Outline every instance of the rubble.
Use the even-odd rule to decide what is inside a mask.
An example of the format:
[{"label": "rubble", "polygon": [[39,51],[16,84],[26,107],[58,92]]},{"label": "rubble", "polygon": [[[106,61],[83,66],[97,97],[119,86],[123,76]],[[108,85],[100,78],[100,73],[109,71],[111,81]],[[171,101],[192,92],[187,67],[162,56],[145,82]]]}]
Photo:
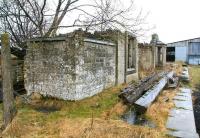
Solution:
[{"label": "rubble", "polygon": [[184,67],[180,76],[180,80],[188,82],[190,81],[189,76],[189,72],[187,67]]},{"label": "rubble", "polygon": [[138,82],[138,84],[129,84],[129,86],[122,90],[120,94],[119,93],[119,97],[124,101],[122,102],[129,104],[133,104],[143,93],[144,95],[144,92],[150,89],[153,85],[160,77],[161,76],[165,73],[163,72],[162,72],[158,74],[156,73],[155,73],[149,76]]}]

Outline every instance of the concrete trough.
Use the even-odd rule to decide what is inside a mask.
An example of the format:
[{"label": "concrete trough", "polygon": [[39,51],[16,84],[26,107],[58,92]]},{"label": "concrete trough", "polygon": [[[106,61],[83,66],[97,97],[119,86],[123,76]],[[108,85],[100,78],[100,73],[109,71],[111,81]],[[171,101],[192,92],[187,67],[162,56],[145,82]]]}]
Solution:
[{"label": "concrete trough", "polygon": [[167,122],[166,127],[169,129],[168,134],[174,136],[174,137],[187,138],[199,138],[199,136],[196,131],[195,121],[194,117],[192,101],[191,92],[192,92],[190,89],[182,88],[181,87],[180,91],[174,99],[175,107],[170,112]]},{"label": "concrete trough", "polygon": [[160,80],[157,84],[153,86],[153,88],[147,91],[142,97],[137,100],[134,104],[137,109],[138,112],[143,113],[144,113],[151,104],[156,98],[166,85],[168,81],[168,78],[172,78],[174,73],[173,71],[171,72],[170,72]]}]

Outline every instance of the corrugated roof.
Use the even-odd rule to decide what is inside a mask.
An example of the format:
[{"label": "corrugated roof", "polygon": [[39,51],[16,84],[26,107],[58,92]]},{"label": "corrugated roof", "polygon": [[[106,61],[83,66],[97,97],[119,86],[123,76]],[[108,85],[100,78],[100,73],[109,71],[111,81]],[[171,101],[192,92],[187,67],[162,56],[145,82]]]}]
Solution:
[{"label": "corrugated roof", "polygon": [[177,41],[175,42],[168,43],[166,44],[171,44],[180,42],[189,41],[196,39],[200,39],[200,37],[195,38],[189,39]]}]

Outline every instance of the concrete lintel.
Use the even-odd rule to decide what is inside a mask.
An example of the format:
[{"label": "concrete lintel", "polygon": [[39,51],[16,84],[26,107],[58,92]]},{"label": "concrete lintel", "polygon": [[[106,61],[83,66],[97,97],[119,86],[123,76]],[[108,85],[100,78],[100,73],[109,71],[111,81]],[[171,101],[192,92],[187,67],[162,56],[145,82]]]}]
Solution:
[{"label": "concrete lintel", "polygon": [[115,44],[107,41],[98,40],[94,39],[85,38],[84,41],[84,42],[88,42],[100,44],[104,45],[115,46]]}]

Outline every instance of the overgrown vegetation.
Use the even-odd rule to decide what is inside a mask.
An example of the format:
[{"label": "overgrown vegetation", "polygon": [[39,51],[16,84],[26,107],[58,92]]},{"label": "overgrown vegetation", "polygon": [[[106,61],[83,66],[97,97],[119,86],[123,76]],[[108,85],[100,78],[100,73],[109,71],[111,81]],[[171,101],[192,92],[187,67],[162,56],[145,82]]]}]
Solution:
[{"label": "overgrown vegetation", "polygon": [[[150,137],[155,138],[164,137],[164,133],[161,133],[157,130],[146,127],[129,125],[121,120],[119,117],[126,111],[127,107],[120,102],[118,96],[119,90],[125,86],[120,86],[108,89],[101,93],[95,96],[80,101],[72,102],[53,99],[45,99],[33,101],[31,105],[23,104],[19,98],[16,99],[18,111],[17,115],[14,120],[10,127],[3,133],[3,137],[53,137],[71,137],[75,138],[82,137],[130,137]],[[0,116],[3,115],[1,111]]]},{"label": "overgrown vegetation", "polygon": [[[119,91],[126,85],[123,85],[105,90],[105,91],[90,98],[85,99],[80,101],[66,101],[54,99],[45,98],[38,100],[33,101],[31,105],[23,104],[18,97],[16,100],[18,111],[17,115],[10,127],[5,132],[3,135],[5,137],[150,137],[154,138],[167,137],[165,134],[167,130],[165,124],[167,120],[168,114],[170,110],[174,105],[172,101],[176,93],[176,90],[164,90],[161,94],[148,110],[145,116],[156,124],[156,128],[151,128],[140,126],[130,125],[120,120],[120,116],[126,111],[128,107],[121,102],[118,97]],[[190,73],[192,77],[191,85],[199,84],[200,80],[196,74],[200,69],[199,67],[190,67]],[[176,72],[180,72],[180,69],[176,67]],[[2,111],[0,111],[0,116],[2,116]],[[2,123],[1,119],[0,123]]]},{"label": "overgrown vegetation", "polygon": [[156,123],[157,129],[158,130],[161,132],[165,132],[167,131],[166,126],[166,124],[170,110],[174,107],[173,98],[175,97],[176,93],[177,90],[173,90],[169,89],[170,90],[164,90],[157,99],[148,109],[145,115],[146,115],[147,118],[151,120],[155,123]]},{"label": "overgrown vegetation", "polygon": [[190,85],[192,88],[196,88],[196,87],[200,86],[200,66],[191,66],[193,67],[189,67],[189,71],[191,80]]},{"label": "overgrown vegetation", "polygon": [[[23,128],[23,127],[30,126],[34,126],[41,129],[41,133],[43,133],[42,129],[45,125],[47,130],[48,129],[47,124],[55,122],[61,119],[68,118],[73,118],[71,119],[80,118],[95,118],[99,117],[110,118],[115,117],[116,119],[117,115],[115,111],[112,110],[118,110],[119,115],[121,111],[122,112],[125,112],[122,110],[126,110],[126,107],[119,103],[118,97],[118,93],[123,86],[119,86],[111,89],[108,89],[101,93],[91,98],[89,98],[79,101],[75,102],[65,101],[53,99],[45,99],[34,101],[31,105],[27,105],[20,102],[21,101],[18,97],[17,102],[18,113],[15,120],[16,124]],[[18,129],[18,131],[14,133],[18,136],[21,136],[22,131]],[[1,109],[0,116],[2,116],[2,111]],[[56,109],[52,111],[51,109]]]}]

